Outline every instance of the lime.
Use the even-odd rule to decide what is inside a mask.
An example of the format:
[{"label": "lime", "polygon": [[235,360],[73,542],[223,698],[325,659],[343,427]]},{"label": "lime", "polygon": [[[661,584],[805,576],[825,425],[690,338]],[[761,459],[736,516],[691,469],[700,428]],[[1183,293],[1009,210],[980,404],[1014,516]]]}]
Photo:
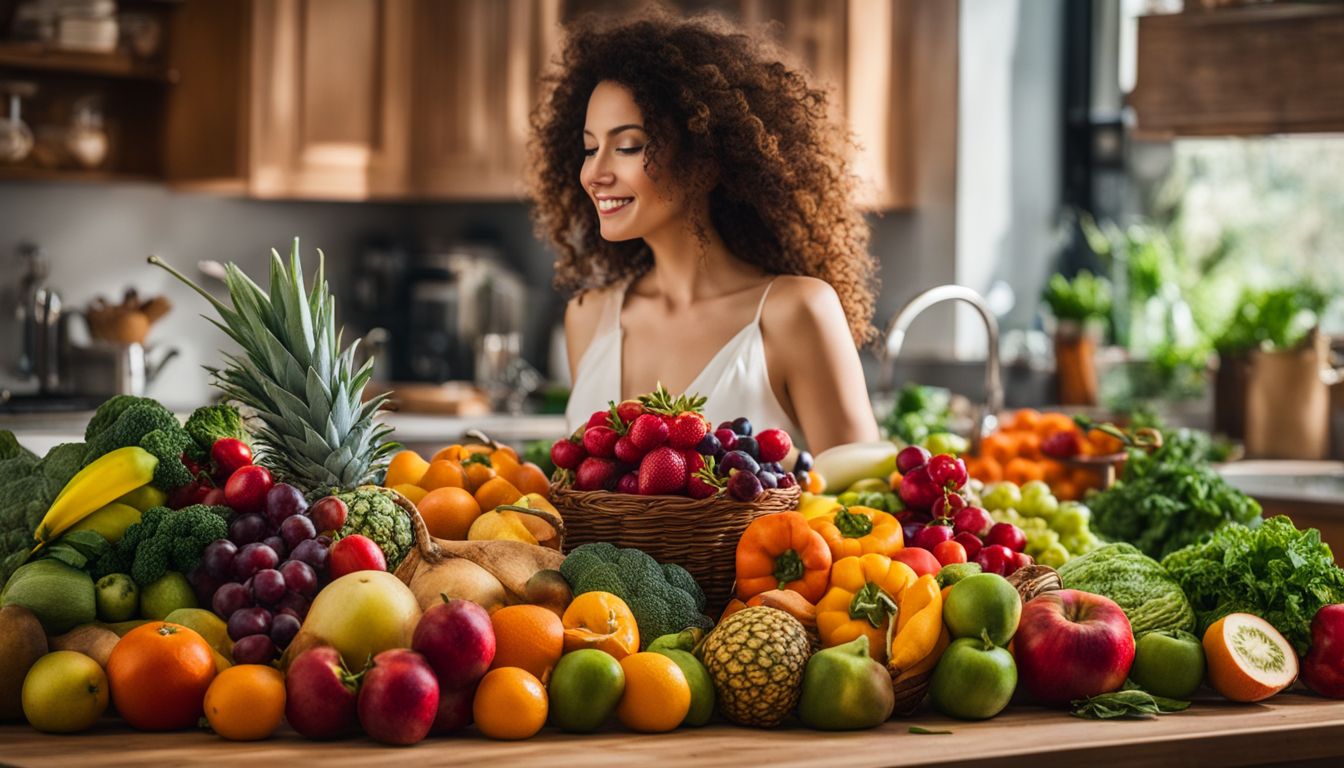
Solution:
[{"label": "lime", "polygon": [[101,621],[112,623],[126,621],[134,617],[139,604],[139,589],[128,574],[114,573],[103,577],[95,585],[95,593],[97,616]]},{"label": "lime", "polygon": [[142,616],[155,620],[162,620],[174,611],[183,608],[194,608],[198,605],[194,590],[183,574],[171,571],[159,579],[147,585],[142,589],[140,599],[140,611]]},{"label": "lime", "polygon": [[547,690],[551,721],[563,730],[582,733],[592,732],[601,726],[616,708],[624,691],[625,675],[620,663],[607,652],[589,648],[577,650],[562,656],[552,673]]},{"label": "lime", "polygon": [[1188,699],[1199,687],[1205,677],[1205,655],[1200,639],[1188,632],[1181,630],[1157,630],[1142,634],[1136,642],[1134,661],[1130,673],[1130,679],[1144,690],[1155,695],[1176,699]]},{"label": "lime", "polygon": [[107,677],[99,664],[87,655],[73,651],[56,651],[45,655],[36,662],[25,677],[22,689],[22,704],[24,715],[36,730],[52,733],[71,733],[87,730],[106,712],[109,697]]}]

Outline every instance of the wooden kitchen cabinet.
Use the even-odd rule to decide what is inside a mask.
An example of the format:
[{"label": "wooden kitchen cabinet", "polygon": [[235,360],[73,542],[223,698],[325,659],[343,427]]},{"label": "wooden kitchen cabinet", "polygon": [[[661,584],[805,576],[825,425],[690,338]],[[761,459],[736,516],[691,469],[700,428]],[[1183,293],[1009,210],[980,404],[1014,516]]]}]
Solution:
[{"label": "wooden kitchen cabinet", "polygon": [[237,191],[264,198],[513,200],[522,196],[529,114],[537,94],[537,75],[556,38],[557,0],[251,0],[246,2],[188,1],[177,22],[184,38],[200,37],[200,45],[185,45],[174,64],[184,74],[170,106],[167,170],[170,181],[186,187]]}]

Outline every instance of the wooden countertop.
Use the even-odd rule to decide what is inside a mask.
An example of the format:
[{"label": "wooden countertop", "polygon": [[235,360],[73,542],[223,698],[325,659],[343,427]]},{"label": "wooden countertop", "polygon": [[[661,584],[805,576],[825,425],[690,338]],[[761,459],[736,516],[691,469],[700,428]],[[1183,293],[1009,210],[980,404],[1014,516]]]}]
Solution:
[{"label": "wooden countertop", "polygon": [[[889,722],[879,729],[854,733],[827,733],[795,728],[764,731],[717,725],[659,735],[637,735],[615,729],[588,736],[562,734],[549,729],[533,739],[513,743],[489,741],[473,734],[430,739],[410,748],[383,747],[364,738],[333,742],[308,742],[286,729],[266,742],[228,743],[206,732],[155,734],[133,732],[112,721],[88,733],[68,736],[42,735],[24,726],[0,726],[0,763],[19,766],[56,765],[108,766],[121,765],[250,765],[267,768],[289,764],[339,766],[473,765],[530,766],[582,765],[588,768],[641,764],[787,768],[792,766],[1027,765],[1144,766],[1230,766],[1344,758],[1344,701],[1330,701],[1304,694],[1284,694],[1267,703],[1246,705],[1217,700],[1197,703],[1187,712],[1138,721],[1091,721],[1037,708],[1016,707],[989,721],[970,723],[929,715]],[[950,735],[909,734],[910,725],[953,731]]]}]

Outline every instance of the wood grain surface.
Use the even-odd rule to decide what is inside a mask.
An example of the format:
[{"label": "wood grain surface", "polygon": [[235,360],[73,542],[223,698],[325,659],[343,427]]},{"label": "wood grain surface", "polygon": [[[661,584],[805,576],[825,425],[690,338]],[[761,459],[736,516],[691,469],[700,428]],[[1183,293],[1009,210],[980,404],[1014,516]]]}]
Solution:
[{"label": "wood grain surface", "polygon": [[[615,767],[647,764],[786,768],[796,766],[941,766],[1074,765],[1098,768],[1105,766],[1233,766],[1272,763],[1344,764],[1344,703],[1287,693],[1269,703],[1244,705],[1221,701],[1199,702],[1187,712],[1142,721],[1090,721],[1039,708],[1017,707],[988,722],[968,723],[931,715],[891,722],[876,730],[854,733],[826,733],[794,728],[764,731],[717,725],[660,735],[638,735],[615,729],[585,736],[563,734],[550,729],[523,743],[494,742],[472,734],[430,739],[410,748],[385,747],[363,738],[334,742],[310,742],[285,729],[269,740],[246,743],[226,742],[204,731],[154,734],[131,731],[113,721],[82,735],[42,735],[24,726],[0,726],[0,764],[20,766],[223,765],[257,768],[427,765]],[[910,726],[953,731],[950,735],[918,735],[908,732]]]}]

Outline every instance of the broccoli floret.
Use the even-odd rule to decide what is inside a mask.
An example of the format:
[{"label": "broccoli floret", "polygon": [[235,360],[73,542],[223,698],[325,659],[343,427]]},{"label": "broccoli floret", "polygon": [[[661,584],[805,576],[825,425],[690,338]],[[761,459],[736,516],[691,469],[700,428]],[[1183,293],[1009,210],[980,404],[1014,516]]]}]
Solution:
[{"label": "broccoli floret", "polygon": [[197,566],[206,546],[213,541],[227,535],[227,508],[202,505],[194,505],[176,511],[163,507],[155,507],[143,513],[141,522],[130,526],[121,539],[96,563],[95,572],[98,577],[112,573],[128,573],[141,587],[160,578],[169,570],[188,573]]},{"label": "broccoli floret", "polygon": [[194,442],[188,454],[198,460],[203,460],[208,456],[215,441],[224,438],[234,438],[250,444],[249,437],[238,409],[228,403],[199,407],[186,420],[184,428]]},{"label": "broccoli floret", "polygon": [[84,466],[114,450],[128,446],[142,446],[159,460],[152,485],[166,491],[191,483],[193,476],[181,460],[182,453],[192,442],[175,415],[156,401],[140,398],[138,402],[126,406],[114,422],[87,440],[87,449],[83,460]]},{"label": "broccoli floret", "polygon": [[227,536],[228,530],[226,520],[229,508],[203,505],[193,505],[171,513],[161,525],[156,538],[166,538],[171,542],[170,561],[173,570],[188,574],[199,565],[204,550],[211,542]]},{"label": "broccoli floret", "polygon": [[19,444],[15,435],[10,430],[0,430],[0,461],[22,457],[32,461],[36,460],[36,456]]},{"label": "broccoli floret", "polygon": [[86,443],[63,443],[51,448],[41,462],[40,468],[43,475],[58,488],[64,488],[83,466],[83,458],[86,453]]},{"label": "broccoli floret", "polygon": [[126,410],[136,405],[155,402],[147,398],[131,395],[117,395],[110,398],[98,407],[86,427],[85,442],[91,441],[114,424]]},{"label": "broccoli floret", "polygon": [[705,596],[688,572],[678,566],[663,566],[639,549],[622,549],[606,543],[582,545],[570,553],[560,567],[561,573],[569,582],[575,595],[593,591],[609,592],[621,598],[630,608],[636,619],[644,647],[662,635],[679,632],[689,627],[709,628],[713,622],[702,614]]}]

